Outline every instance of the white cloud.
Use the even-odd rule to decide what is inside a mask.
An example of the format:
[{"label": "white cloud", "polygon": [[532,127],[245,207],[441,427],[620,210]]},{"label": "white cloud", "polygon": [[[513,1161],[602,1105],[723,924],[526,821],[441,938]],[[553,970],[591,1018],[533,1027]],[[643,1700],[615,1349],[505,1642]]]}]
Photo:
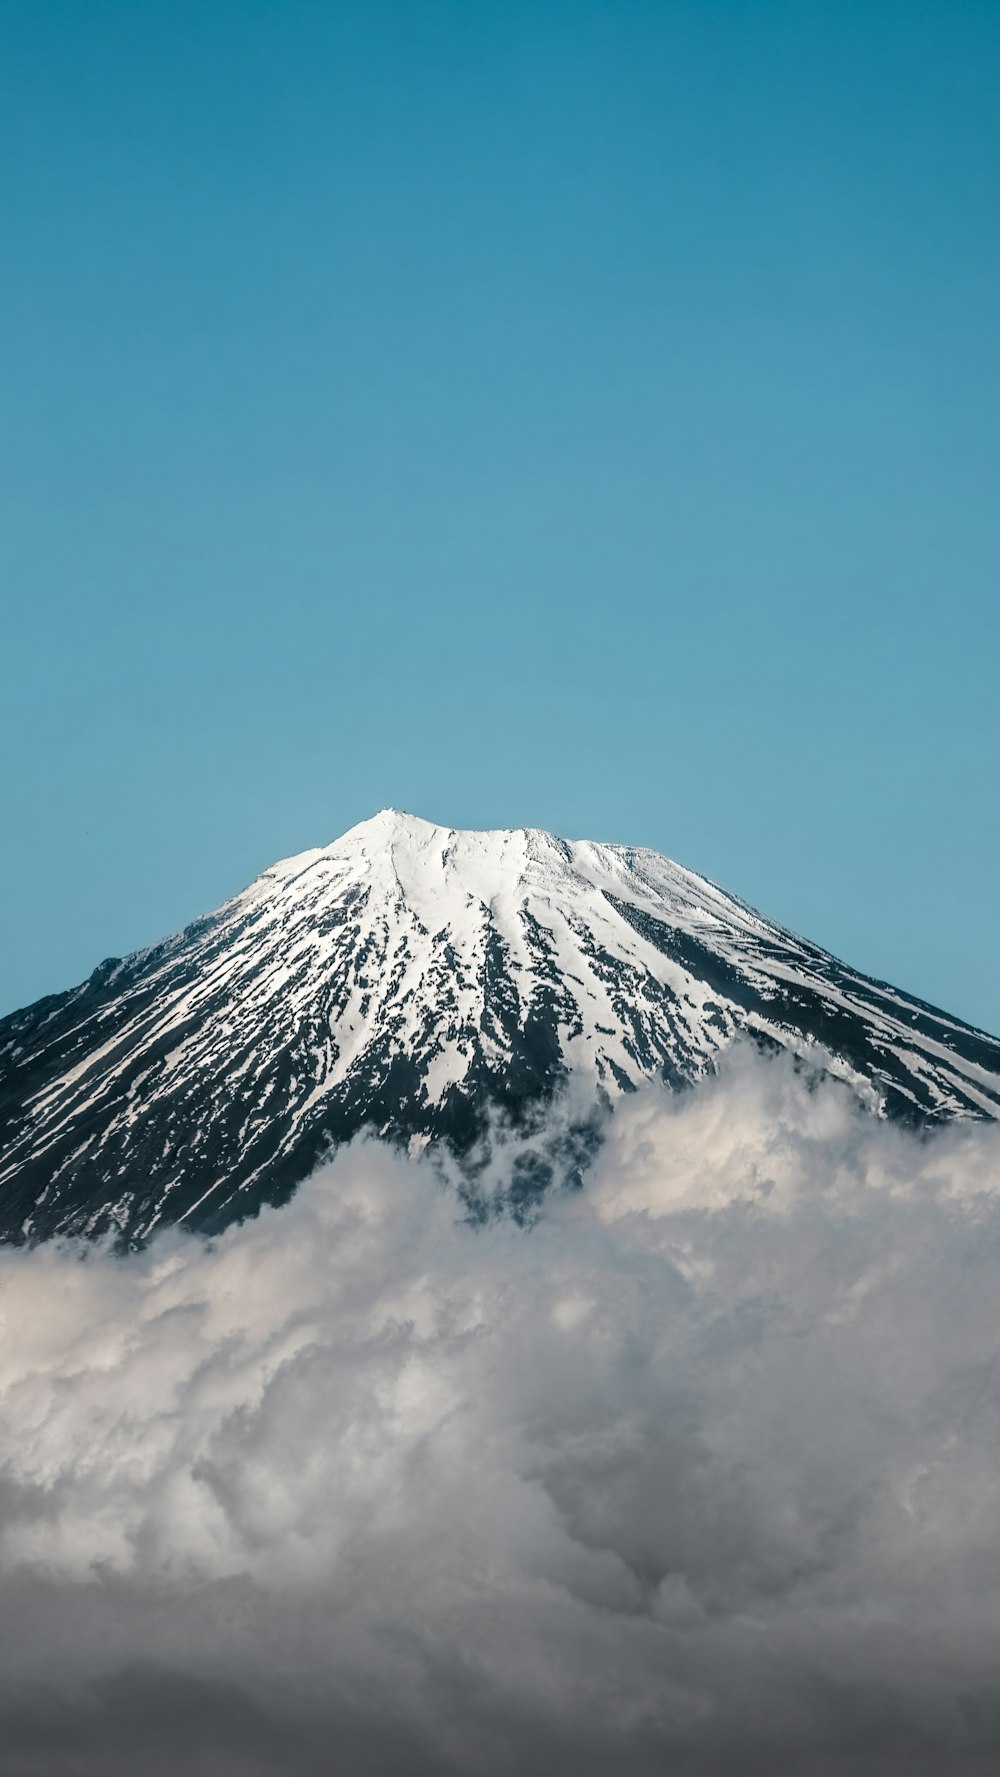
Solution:
[{"label": "white cloud", "polygon": [[63,1246],[0,1253],[0,1769],[6,1772],[443,1772],[986,1771],[1000,1748],[996,1631],[1000,1613],[1000,1135],[995,1128],[948,1130],[927,1140],[861,1116],[840,1088],[810,1085],[787,1065],[742,1056],[722,1079],[676,1099],[651,1091],[621,1107],[584,1191],[552,1199],[535,1228],[466,1226],[428,1165],[360,1144],[315,1176],[289,1206],[208,1243],[172,1235],[127,1261]]}]

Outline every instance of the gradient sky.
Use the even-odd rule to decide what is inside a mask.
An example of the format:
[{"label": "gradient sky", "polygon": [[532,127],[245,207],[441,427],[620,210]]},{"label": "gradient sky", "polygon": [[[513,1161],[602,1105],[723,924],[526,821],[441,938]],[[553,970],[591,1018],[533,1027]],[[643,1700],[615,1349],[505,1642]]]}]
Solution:
[{"label": "gradient sky", "polygon": [[650,845],[699,868],[855,963],[995,1030],[1000,1029],[998,745],[1000,6],[960,0],[562,4],[198,3],[1,3],[0,551],[4,612],[0,661],[0,1011],[59,987],[216,904],[274,858],[325,841],[388,802],[454,825],[525,825]]}]

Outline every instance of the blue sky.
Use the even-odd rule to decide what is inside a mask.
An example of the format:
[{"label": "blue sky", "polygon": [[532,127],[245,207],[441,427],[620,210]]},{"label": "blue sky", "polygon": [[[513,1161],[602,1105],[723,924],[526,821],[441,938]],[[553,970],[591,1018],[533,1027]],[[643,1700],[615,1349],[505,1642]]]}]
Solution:
[{"label": "blue sky", "polygon": [[218,902],[276,856],[327,840],[388,802],[453,825],[532,825],[652,845],[702,870],[854,962],[995,1030],[1000,1028],[998,710],[1000,223],[1000,8],[992,4],[780,3],[536,4],[60,4],[0,4],[0,181],[2,185],[0,570],[2,574],[0,1010],[76,981],[102,957],[150,941]]}]

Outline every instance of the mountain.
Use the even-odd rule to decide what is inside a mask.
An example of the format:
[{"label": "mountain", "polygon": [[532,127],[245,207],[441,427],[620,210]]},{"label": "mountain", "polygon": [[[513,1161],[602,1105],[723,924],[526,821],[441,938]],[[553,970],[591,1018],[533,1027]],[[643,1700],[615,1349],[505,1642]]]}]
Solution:
[{"label": "mountain", "polygon": [[520,1157],[509,1181],[513,1206],[523,1208],[553,1176],[584,1164],[603,1108],[650,1078],[681,1088],[704,1075],[737,1033],[807,1057],[846,1080],[881,1114],[919,1120],[1000,1115],[1000,1042],[883,983],[865,978],[694,873],[649,850],[563,840],[541,831],[457,832],[387,809],[336,842],[275,864],[223,907],[149,950],[102,963],[85,983],[0,1020],[0,1239],[114,1232],[134,1243],[165,1222],[213,1231],[269,1202],[281,1202],[333,1146],[368,1128],[417,1149],[434,1142],[465,1162],[470,1180],[492,1116],[531,1129],[560,1092],[576,1107],[555,1150]]}]

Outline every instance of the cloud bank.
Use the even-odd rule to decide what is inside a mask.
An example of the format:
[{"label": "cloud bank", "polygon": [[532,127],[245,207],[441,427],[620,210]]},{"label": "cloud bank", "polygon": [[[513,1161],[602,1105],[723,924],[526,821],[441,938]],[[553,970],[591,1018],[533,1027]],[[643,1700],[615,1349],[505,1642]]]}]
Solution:
[{"label": "cloud bank", "polygon": [[170,1233],[128,1260],[68,1246],[0,1252],[0,1763],[3,1773],[310,1777],[314,1774],[680,1774],[993,1772],[1000,1742],[1000,1131],[962,1126],[924,1140],[861,1115],[840,1087],[810,1084],[784,1062],[737,1055],[725,1076],[679,1098],[650,1090],[622,1106],[583,1191],[553,1198],[530,1231],[502,1219],[473,1229],[428,1164],[360,1143],[317,1174],[288,1206],[209,1242]]}]

